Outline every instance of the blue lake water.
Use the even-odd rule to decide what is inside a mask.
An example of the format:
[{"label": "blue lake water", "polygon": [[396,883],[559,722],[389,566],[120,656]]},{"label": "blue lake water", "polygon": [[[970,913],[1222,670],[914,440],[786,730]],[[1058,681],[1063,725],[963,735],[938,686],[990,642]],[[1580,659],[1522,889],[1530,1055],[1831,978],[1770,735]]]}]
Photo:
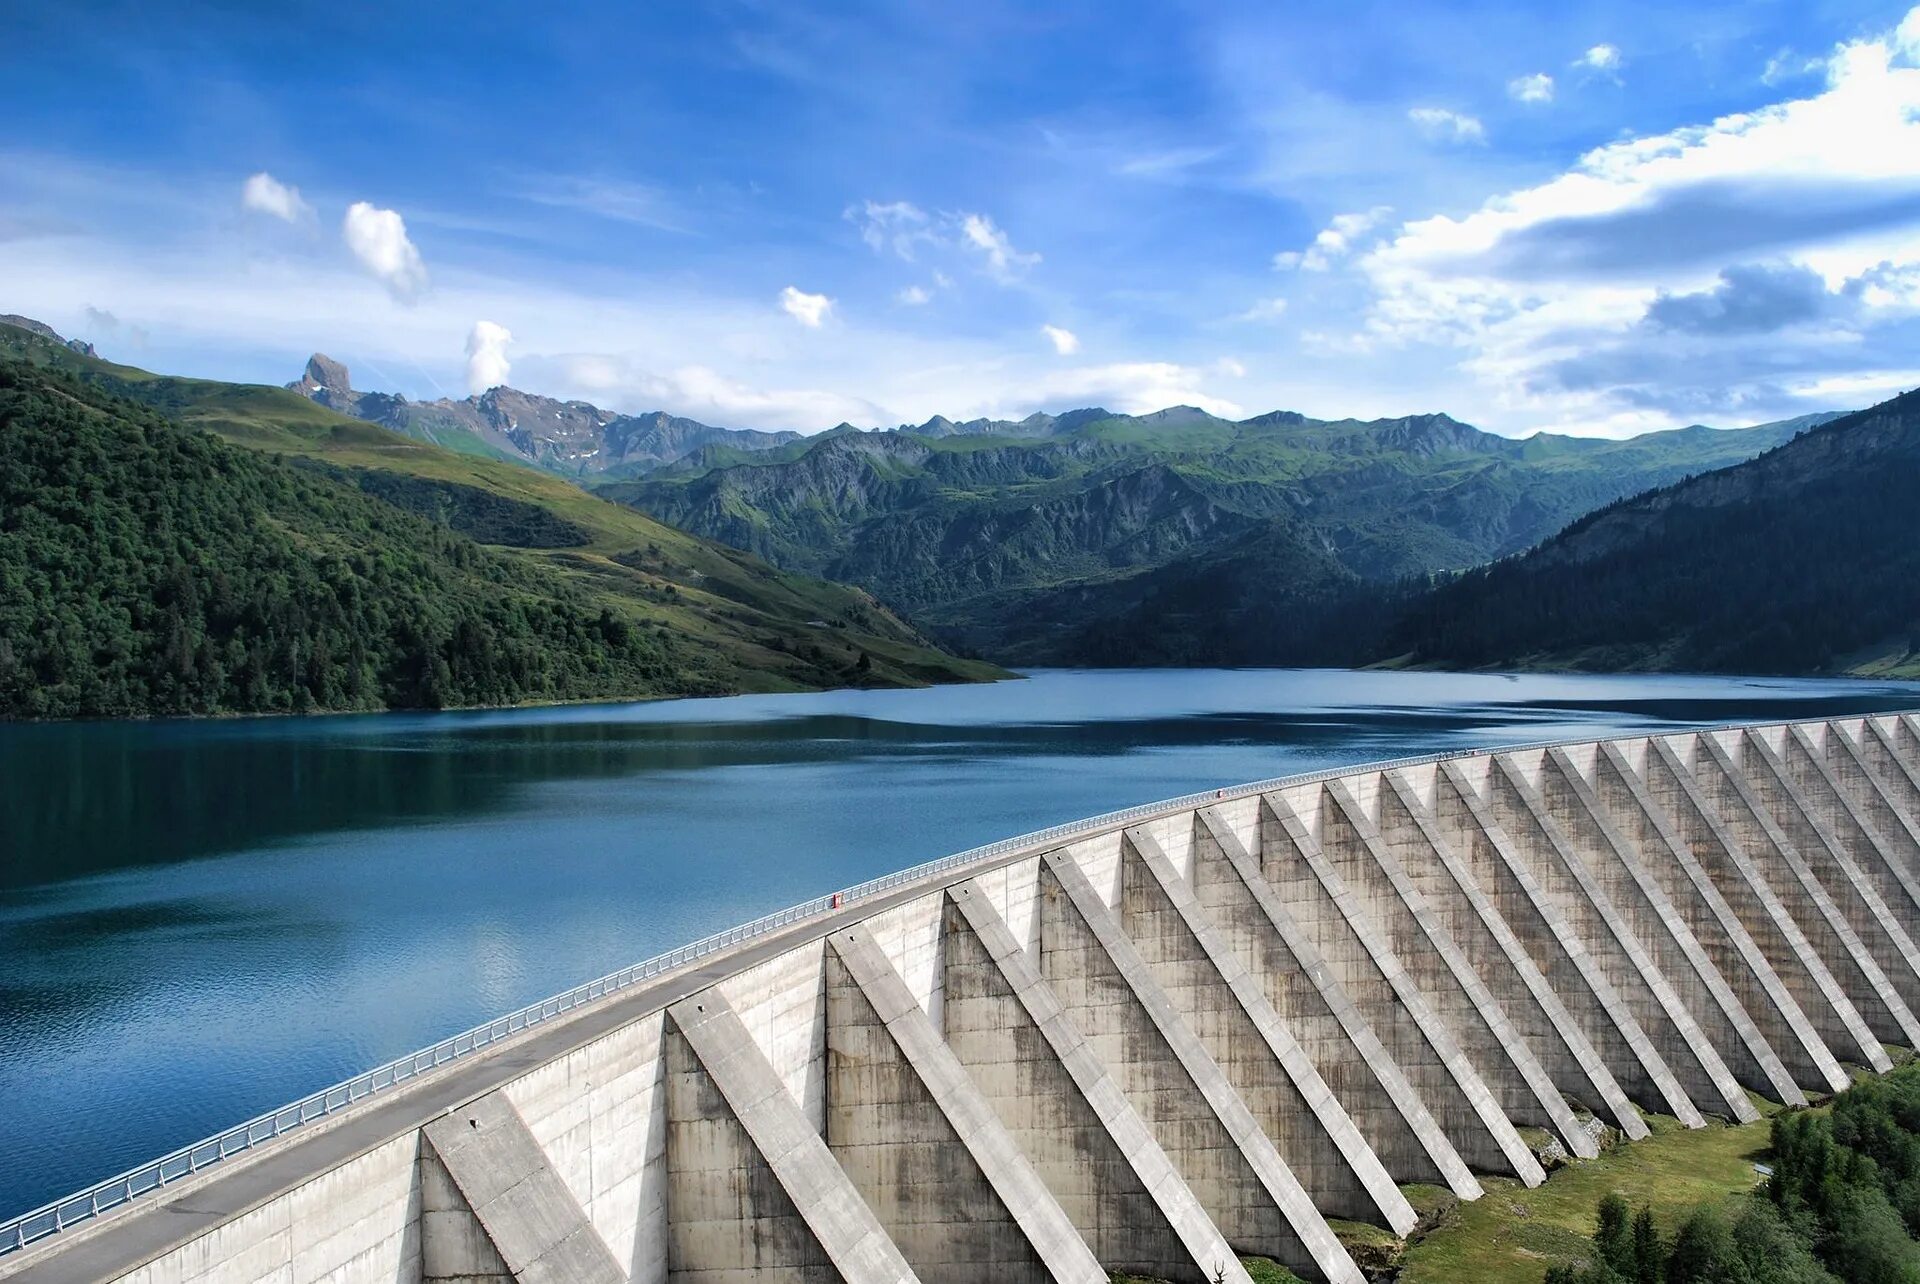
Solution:
[{"label": "blue lake water", "polygon": [[1385,757],[1678,725],[1808,717],[1920,706],[1920,685],[1837,681],[1156,670],[1040,673],[1023,682],[902,692],[850,692],[495,712],[239,721],[0,726],[0,1154],[0,1218],[17,1213],[493,1016],[732,923],[947,852],[1091,814],[1227,784]]}]

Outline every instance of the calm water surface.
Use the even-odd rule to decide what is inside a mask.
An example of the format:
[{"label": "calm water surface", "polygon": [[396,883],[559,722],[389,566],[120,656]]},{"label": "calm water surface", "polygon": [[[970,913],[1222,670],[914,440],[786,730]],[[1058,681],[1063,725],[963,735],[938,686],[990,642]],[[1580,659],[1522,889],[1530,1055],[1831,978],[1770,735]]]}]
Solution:
[{"label": "calm water surface", "polygon": [[729,924],[950,851],[1094,813],[1235,782],[1393,756],[1672,725],[1835,715],[1920,705],[1920,685],[1809,681],[1166,670],[1041,673],[1024,682],[906,692],[854,692],[489,713],[0,727],[0,1154],[0,1218],[17,1213],[493,1016]]}]

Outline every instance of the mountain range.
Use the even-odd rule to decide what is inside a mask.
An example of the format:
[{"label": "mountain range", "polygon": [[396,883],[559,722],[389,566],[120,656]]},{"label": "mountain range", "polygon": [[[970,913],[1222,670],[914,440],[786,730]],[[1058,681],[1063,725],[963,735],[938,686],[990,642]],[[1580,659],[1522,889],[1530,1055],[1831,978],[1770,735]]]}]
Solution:
[{"label": "mountain range", "polygon": [[[946,642],[1005,664],[1294,662],[1293,627],[1249,630],[1239,602],[1259,603],[1265,619],[1278,602],[1346,596],[1346,585],[1389,585],[1484,564],[1523,551],[1582,515],[1625,496],[1750,458],[1833,416],[1824,414],[1741,429],[1688,428],[1617,441],[1541,434],[1520,440],[1488,433],[1439,413],[1378,420],[1322,420],[1284,411],[1233,422],[1187,406],[1134,416],[1089,409],[1013,425],[932,421],[938,430],[838,431],[746,456],[700,451],[639,479],[598,483],[596,491],[680,528],[757,554],[779,566],[865,587]],[[1190,604],[1194,617],[1187,629],[1154,628],[1169,591]]]},{"label": "mountain range", "polygon": [[[947,655],[865,592],[776,569],[752,555],[673,529],[539,469],[429,443],[334,411],[288,389],[167,376],[106,361],[40,326],[0,323],[0,366],[14,382],[0,421],[9,446],[0,452],[0,517],[10,535],[31,526],[38,533],[19,582],[32,589],[29,613],[1,621],[0,656],[12,664],[12,694],[60,688],[58,709],[0,702],[0,714],[210,712],[639,696],[991,679],[1003,671]],[[100,681],[60,680],[21,660],[62,637],[59,665],[72,668],[88,628],[46,639],[47,621],[100,619],[126,634],[113,648],[95,651]],[[325,597],[352,608],[319,669],[286,622],[325,610]],[[301,554],[324,566],[332,556],[350,559],[339,586],[306,589]],[[245,609],[208,616],[207,603],[233,598],[242,583],[257,588]],[[338,671],[356,639],[369,660],[351,687]],[[258,663],[272,678],[234,688],[224,678]],[[181,655],[198,665],[208,644],[203,680],[184,681]],[[112,571],[64,573],[96,562]],[[224,529],[202,511],[228,514]],[[140,667],[152,660],[173,678]]]},{"label": "mountain range", "polygon": [[300,378],[286,387],[328,408],[457,451],[526,463],[569,477],[615,477],[641,472],[679,459],[704,446],[722,446],[739,453],[759,451],[800,440],[800,433],[725,429],[657,411],[639,415],[618,415],[582,401],[562,401],[501,386],[467,398],[413,402],[400,395],[353,390],[347,366],[316,352]]}]

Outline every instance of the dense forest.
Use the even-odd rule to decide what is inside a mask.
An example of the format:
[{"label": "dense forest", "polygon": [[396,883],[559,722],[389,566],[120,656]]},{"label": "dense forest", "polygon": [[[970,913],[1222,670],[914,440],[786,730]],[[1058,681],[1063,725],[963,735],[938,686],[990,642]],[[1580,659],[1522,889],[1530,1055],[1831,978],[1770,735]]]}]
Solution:
[{"label": "dense forest", "polygon": [[1916,1284],[1920,1279],[1920,1092],[1920,1066],[1910,1065],[1884,1077],[1864,1079],[1835,1098],[1830,1113],[1796,1111],[1777,1117],[1771,1129],[1771,1174],[1754,1194],[1740,1200],[1732,1210],[1708,1207],[1688,1216],[1670,1239],[1660,1236],[1647,1209],[1634,1212],[1618,1193],[1601,1201],[1591,1252],[1583,1265],[1549,1269],[1545,1284]]},{"label": "dense forest", "polygon": [[1803,674],[1852,667],[1861,651],[1883,654],[1895,663],[1920,652],[1920,551],[1913,506],[1920,489],[1920,393],[1910,395],[1835,422],[1753,460],[1618,503],[1582,519],[1529,554],[1467,573],[1416,601],[1375,647],[1378,653],[1446,667],[1536,666]]},{"label": "dense forest", "polygon": [[[0,715],[44,717],[436,707],[674,693],[683,690],[670,638],[644,631],[524,562],[483,548],[442,522],[406,512],[325,471],[238,449],[57,371],[0,361]],[[499,524],[517,516],[489,506],[480,516]],[[531,536],[556,539],[565,533],[540,526]]]}]

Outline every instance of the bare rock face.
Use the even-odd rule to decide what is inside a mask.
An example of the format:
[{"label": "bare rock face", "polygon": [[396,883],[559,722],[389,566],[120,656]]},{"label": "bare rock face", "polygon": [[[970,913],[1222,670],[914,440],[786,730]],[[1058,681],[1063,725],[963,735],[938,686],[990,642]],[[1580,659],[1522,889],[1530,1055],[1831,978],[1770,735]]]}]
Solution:
[{"label": "bare rock face", "polygon": [[305,370],[302,382],[313,388],[344,395],[352,393],[349,371],[345,365],[323,354],[315,353],[310,358]]},{"label": "bare rock face", "polygon": [[0,315],[0,323],[14,326],[59,343],[80,354],[89,357],[97,357],[97,351],[90,342],[76,339],[66,339],[45,323],[27,317],[14,314]]}]

